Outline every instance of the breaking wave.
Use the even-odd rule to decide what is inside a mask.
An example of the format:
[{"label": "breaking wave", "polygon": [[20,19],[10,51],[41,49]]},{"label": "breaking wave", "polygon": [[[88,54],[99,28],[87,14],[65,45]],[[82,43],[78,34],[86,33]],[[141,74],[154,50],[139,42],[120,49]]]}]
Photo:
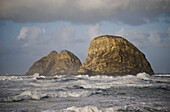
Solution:
[{"label": "breaking wave", "polygon": [[84,90],[82,92],[82,90],[80,91],[66,91],[46,92],[47,93],[43,92],[45,93],[38,91],[25,91],[20,94],[15,96],[11,96],[6,98],[1,98],[0,101],[7,102],[17,101],[30,100],[39,100],[45,98],[65,97],[85,97],[89,96],[94,92],[90,91]]},{"label": "breaking wave", "polygon": [[[169,94],[170,88],[170,79],[169,74],[163,74],[151,75],[144,73],[140,73],[136,75],[117,76],[95,75],[97,76],[81,75],[73,76],[69,75],[45,76],[41,76],[38,74],[31,76],[0,76],[0,90],[1,88],[0,97],[0,104],[5,108],[0,108],[0,111],[24,111],[33,110],[49,112],[53,111],[56,112],[69,112],[73,111],[78,112],[111,112],[142,111],[169,111],[169,102],[168,104],[170,98]],[[12,110],[8,110],[8,106],[13,105]],[[40,108],[37,107],[44,107]]]},{"label": "breaking wave", "polygon": [[89,105],[91,106],[77,107],[75,106],[69,107],[66,109],[60,110],[62,111],[56,110],[46,110],[42,112],[148,112],[163,111],[167,111],[167,108],[162,109],[158,108],[141,107],[125,106],[121,107],[123,106],[117,106],[105,108],[101,108],[100,106],[100,108],[96,106],[93,106]]}]

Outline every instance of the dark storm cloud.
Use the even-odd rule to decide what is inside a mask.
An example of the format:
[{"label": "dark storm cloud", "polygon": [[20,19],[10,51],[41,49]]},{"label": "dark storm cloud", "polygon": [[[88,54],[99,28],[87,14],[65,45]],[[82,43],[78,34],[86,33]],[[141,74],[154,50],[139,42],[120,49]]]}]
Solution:
[{"label": "dark storm cloud", "polygon": [[[42,22],[63,21],[67,21],[75,23],[94,23],[102,21],[110,21],[132,25],[139,25],[144,24],[148,22],[152,22],[159,21],[160,17],[170,18],[170,0],[122,0],[124,1],[118,0],[0,0],[0,19],[3,20],[10,20],[18,22]],[[165,22],[168,22],[168,19],[164,19]]]}]

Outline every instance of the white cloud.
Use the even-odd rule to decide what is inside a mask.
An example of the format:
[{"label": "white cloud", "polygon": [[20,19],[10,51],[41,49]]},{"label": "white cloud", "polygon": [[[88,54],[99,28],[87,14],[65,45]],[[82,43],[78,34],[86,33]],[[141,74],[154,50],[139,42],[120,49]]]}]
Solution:
[{"label": "white cloud", "polygon": [[75,40],[76,40],[75,30],[73,26],[61,27],[61,30],[60,30],[53,32],[45,32],[47,31],[43,28],[41,28],[34,26],[23,26],[20,30],[20,32],[18,36],[17,35],[17,39],[21,41],[23,47],[33,47],[40,46],[46,48],[44,47],[49,48],[55,48],[56,46],[65,45],[65,46],[69,44],[71,42]]},{"label": "white cloud", "polygon": [[18,39],[23,39],[27,37],[27,34],[29,27],[22,27],[20,31],[20,33],[17,38]]},{"label": "white cloud", "polygon": [[[164,31],[156,30],[152,31],[154,30],[147,30],[143,31],[137,30],[127,30],[123,28],[120,29],[120,30],[116,32],[116,35],[121,36],[125,38],[137,46],[137,47],[142,48],[151,46],[160,47],[170,47],[170,39],[169,41],[168,37],[169,39],[168,32]],[[169,29],[167,30],[169,31]]]},{"label": "white cloud", "polygon": [[28,27],[23,26],[20,30],[20,33],[17,38],[18,39],[32,38],[35,38],[39,36],[37,35],[44,34],[45,33],[45,29],[41,29],[37,27],[34,26]]},{"label": "white cloud", "polygon": [[100,30],[100,25],[98,24],[95,25],[92,25],[88,27],[88,35],[90,38],[91,39],[92,39],[103,34],[102,33]]},{"label": "white cloud", "polygon": [[20,32],[18,36],[17,37],[18,40],[21,40],[21,38],[24,42],[23,46],[26,46],[24,47],[29,46],[35,44],[40,41],[42,41],[40,40],[44,37],[43,36],[45,33],[46,32],[45,29],[42,29],[35,26],[29,26],[31,27],[27,26],[23,26],[20,30]]},{"label": "white cloud", "polygon": [[95,23],[103,21],[112,21],[118,23],[123,23],[133,25],[139,25],[148,23],[146,21],[152,22],[157,21],[159,21],[159,17],[165,17],[165,18],[165,22],[166,20],[170,19],[166,17],[170,17],[170,1],[168,0],[123,0],[125,1],[119,0],[0,0],[0,19],[9,20],[20,22],[42,22],[63,21],[67,21],[75,23]]}]

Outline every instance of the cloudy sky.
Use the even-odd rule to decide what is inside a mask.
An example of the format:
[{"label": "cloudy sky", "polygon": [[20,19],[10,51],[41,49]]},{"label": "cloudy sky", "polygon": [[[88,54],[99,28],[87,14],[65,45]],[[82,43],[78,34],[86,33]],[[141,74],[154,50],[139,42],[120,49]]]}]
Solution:
[{"label": "cloudy sky", "polygon": [[87,51],[91,40],[97,36],[108,34],[122,36],[138,47],[146,56],[152,67],[157,74],[158,72],[165,73],[170,73],[170,0],[0,0],[0,74],[22,74],[26,73],[31,65],[42,57],[45,56],[53,50],[55,50],[59,53],[60,51],[65,49],[69,50],[79,57],[82,63],[83,63],[87,55]]}]

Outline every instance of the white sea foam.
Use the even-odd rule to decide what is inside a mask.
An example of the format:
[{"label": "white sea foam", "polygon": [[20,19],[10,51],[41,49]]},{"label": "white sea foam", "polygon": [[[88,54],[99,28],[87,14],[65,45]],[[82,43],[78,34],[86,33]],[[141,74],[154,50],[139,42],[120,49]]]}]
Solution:
[{"label": "white sea foam", "polygon": [[42,94],[36,91],[25,91],[20,94],[15,96],[10,96],[6,98],[0,99],[2,101],[14,101],[27,100],[31,99],[38,100],[44,97],[46,97],[46,94]]},{"label": "white sea foam", "polygon": [[135,84],[139,82],[139,80],[140,82],[142,78],[140,78],[146,76],[143,74],[145,76],[140,76],[140,75],[137,77],[132,75],[122,76],[124,77],[119,76],[115,77],[111,76],[97,76],[87,77],[88,80],[79,80],[76,82],[74,83],[84,88],[94,88],[101,89],[105,89],[109,88],[113,86],[124,86],[128,84]]},{"label": "white sea foam", "polygon": [[68,108],[63,110],[63,112],[73,111],[78,112],[103,112],[95,106],[91,106],[79,107],[80,108],[76,107],[72,106],[74,107],[70,107]]},{"label": "white sea foam", "polygon": [[77,75],[74,77],[83,78],[89,78],[91,76],[87,75]]},{"label": "white sea foam", "polygon": [[[170,96],[168,94],[170,78],[168,77],[156,77],[152,74],[151,76],[145,73],[140,73],[136,75],[116,76],[99,76],[101,75],[93,76],[84,75],[70,76],[63,75],[55,76],[38,76],[40,75],[34,76],[0,76],[0,84],[1,82],[0,89],[2,90],[0,98],[1,106],[5,108],[4,110],[0,107],[0,111],[11,111],[10,109],[17,111],[21,110],[26,111],[30,110],[31,111],[40,111],[36,109],[39,109],[46,112],[108,112],[131,111],[169,111],[168,99],[161,100]],[[18,103],[14,103],[15,100]],[[146,87],[148,88],[141,88]]]},{"label": "white sea foam", "polygon": [[116,78],[114,76],[100,75],[91,76],[87,75],[78,75],[74,77],[87,79],[94,80],[96,80],[101,79],[99,80],[104,79],[102,80],[107,79],[111,79]]},{"label": "white sea foam", "polygon": [[33,78],[35,80],[39,79],[37,78],[45,79],[46,77],[42,75],[39,75],[39,73],[34,73]]},{"label": "white sea foam", "polygon": [[152,76],[148,75],[150,74],[144,73],[140,73],[135,76],[133,75],[119,76],[113,77],[115,76],[98,76],[100,75],[94,76],[87,76],[89,75],[83,76],[77,76],[80,77],[84,77],[89,80],[79,80],[76,82],[73,83],[76,84],[84,88],[91,88],[102,89],[106,89],[111,87],[120,86],[137,87],[146,87],[157,86],[161,86],[160,84],[156,83],[152,83],[148,82],[151,81],[158,82],[156,81],[166,82],[164,83],[169,82],[169,79],[164,79]]},{"label": "white sea foam", "polygon": [[55,75],[54,78],[62,78],[66,76],[67,75]]},{"label": "white sea foam", "polygon": [[17,76],[0,76],[0,80],[13,80],[22,79],[17,77]]},{"label": "white sea foam", "polygon": [[150,75],[144,72],[145,73],[139,73],[137,74],[137,78],[140,78],[146,80],[150,79]]},{"label": "white sea foam", "polygon": [[[33,86],[37,88],[42,87],[39,89],[45,90],[62,89],[75,87],[73,86],[77,85],[86,89],[90,88],[99,89],[104,89],[109,88],[115,86],[129,86],[142,87],[147,86],[145,87],[152,86],[154,86],[147,81],[151,80],[156,82],[157,81],[167,82],[170,80],[168,79],[164,79],[157,77],[151,76],[145,73],[140,73],[135,76],[133,75],[119,76],[113,77],[115,76],[109,76],[99,75],[95,76],[81,75],[67,77],[64,75],[55,76],[52,78],[51,76],[50,80],[45,80],[48,78],[44,76],[34,75],[36,76],[0,76],[0,80],[12,80],[17,81],[23,80],[26,85],[28,85]],[[26,80],[36,80],[27,82]],[[29,88],[24,89],[23,87],[22,90],[26,90]],[[64,81],[64,80],[68,80],[69,81]]]},{"label": "white sea foam", "polygon": [[30,76],[0,76],[0,80],[11,80],[15,81],[19,80],[20,81],[21,80],[25,80]]},{"label": "white sea foam", "polygon": [[86,90],[80,90],[82,91],[79,90],[77,91],[63,91],[65,92],[61,91],[56,94],[56,97],[86,97],[92,94],[94,92]]},{"label": "white sea foam", "polygon": [[170,74],[157,74],[153,76],[161,76],[166,77],[170,77]]},{"label": "white sea foam", "polygon": [[121,112],[119,111],[124,112],[139,112],[137,111],[142,112],[159,111],[159,112],[162,111],[168,112],[168,109],[163,107],[164,108],[157,107],[153,108],[155,107],[147,108],[149,107],[144,108],[146,107],[135,106],[131,106],[133,105],[129,106],[125,105],[126,106],[116,106],[105,108],[95,106],[91,105],[87,105],[89,106],[78,107],[76,106],[72,106],[65,109],[59,110],[45,110],[41,112]]},{"label": "white sea foam", "polygon": [[39,73],[34,73],[33,76],[35,77],[39,77]]},{"label": "white sea foam", "polygon": [[126,105],[125,107],[117,106],[106,108],[98,108],[97,106],[93,106],[89,105],[91,106],[77,107],[74,106],[70,107],[66,108],[68,109],[64,109],[60,112],[71,112],[69,111],[73,112],[71,111],[76,112],[116,112],[120,109],[126,109]]},{"label": "white sea foam", "polygon": [[62,97],[86,97],[92,94],[93,92],[94,91],[83,90],[79,91],[81,90],[74,91],[70,90],[69,92],[69,90],[65,91],[51,92],[44,92],[35,90],[33,91],[25,91],[18,95],[14,96],[10,96],[6,98],[0,98],[0,101],[7,101],[9,102],[14,101],[29,100],[39,100],[43,98],[49,97],[53,98]]},{"label": "white sea foam", "polygon": [[[163,108],[157,107],[153,108],[153,107],[149,109],[146,107],[146,109],[142,107],[136,105],[135,107],[135,105],[131,106],[126,105],[124,106],[116,106],[107,108],[103,108],[95,106],[89,105],[90,106],[78,107],[75,106],[69,107],[66,109],[64,109],[60,111],[52,111],[55,112],[118,112],[122,111],[125,112],[123,111],[128,112],[126,111],[130,112],[129,111],[131,112],[133,109],[133,112],[139,111],[140,112],[149,112],[153,110],[154,111],[167,111],[168,109],[164,107]],[[49,111],[44,111],[47,112],[51,112]]]}]

